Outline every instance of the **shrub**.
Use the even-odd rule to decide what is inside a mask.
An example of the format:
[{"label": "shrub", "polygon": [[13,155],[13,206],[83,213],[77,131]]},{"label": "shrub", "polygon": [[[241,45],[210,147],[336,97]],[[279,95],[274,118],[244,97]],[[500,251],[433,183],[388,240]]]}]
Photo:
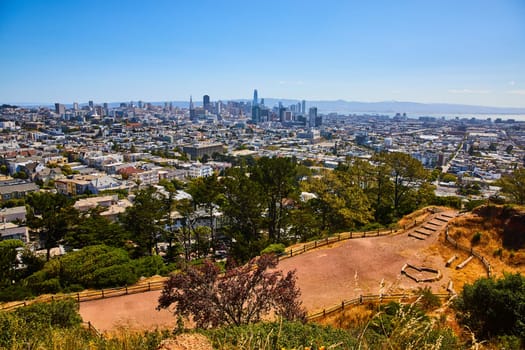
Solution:
[{"label": "shrub", "polygon": [[[135,283],[138,279],[136,264],[131,260],[127,252],[123,249],[111,247],[103,245],[88,246],[82,249],[51,260],[44,265],[43,269],[29,276],[26,280],[31,289],[38,293],[56,293],[63,289],[68,290],[79,290],[87,288],[102,288],[127,285]],[[159,258],[150,258],[155,264],[144,264],[143,270],[154,270],[153,266],[157,263]]]},{"label": "shrub", "polygon": [[102,288],[128,285],[136,283],[138,281],[138,277],[133,268],[132,263],[123,264],[100,268],[94,271],[92,275],[92,280],[86,285],[97,288]]},{"label": "shrub", "polygon": [[62,290],[59,279],[57,278],[52,278],[41,282],[38,286],[38,292],[41,293],[47,293],[54,294],[59,292]]},{"label": "shrub", "polygon": [[261,251],[261,255],[266,254],[271,254],[273,253],[279,255],[285,252],[285,248],[284,244],[280,243],[278,244],[271,244]]},{"label": "shrub", "polygon": [[169,271],[162,258],[156,254],[152,256],[146,256],[133,261],[133,262],[137,276],[147,277],[155,275],[168,275]]},{"label": "shrub", "polygon": [[480,243],[482,235],[482,233],[480,232],[476,232],[471,239],[471,243],[472,245],[476,245]]},{"label": "shrub", "polygon": [[503,254],[503,249],[501,248],[497,248],[499,249],[494,250],[493,255],[495,257],[499,257],[501,258]]},{"label": "shrub", "polygon": [[419,296],[418,304],[425,310],[431,310],[436,308],[440,306],[441,304],[440,300],[436,295],[432,293],[432,291],[429,287],[426,287],[422,288],[418,288],[418,292],[417,293]]},{"label": "shrub", "polygon": [[0,301],[7,301],[24,300],[32,297],[33,295],[30,289],[24,286],[18,285],[20,284],[16,284],[0,289]]},{"label": "shrub", "polygon": [[33,327],[49,326],[61,328],[67,328],[77,326],[83,321],[78,313],[78,305],[72,298],[67,300],[56,301],[49,303],[35,303],[26,307],[23,307],[15,310],[14,314],[26,323],[34,325]]},{"label": "shrub", "polygon": [[495,279],[482,278],[477,280],[471,285],[467,284],[460,295],[456,300],[454,304],[460,321],[474,331],[479,338],[486,339],[494,336],[505,335],[515,336],[525,338],[525,278],[520,274],[505,274],[503,278],[495,280]]}]

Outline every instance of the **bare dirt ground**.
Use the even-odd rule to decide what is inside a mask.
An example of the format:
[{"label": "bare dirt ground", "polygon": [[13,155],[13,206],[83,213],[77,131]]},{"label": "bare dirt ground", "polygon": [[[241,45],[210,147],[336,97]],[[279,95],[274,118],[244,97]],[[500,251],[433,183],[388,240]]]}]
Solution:
[{"label": "bare dirt ground", "polygon": [[[297,270],[298,284],[302,292],[303,303],[309,312],[315,312],[339,303],[343,300],[347,300],[366,294],[395,293],[427,286],[437,293],[446,293],[446,288],[450,278],[450,270],[445,267],[446,260],[439,254],[433,254],[429,248],[437,243],[439,237],[443,238],[442,226],[435,226],[436,231],[422,241],[408,235],[419,228],[415,228],[399,235],[349,240],[335,244],[331,247],[314,250],[280,262],[278,267],[284,271]],[[401,273],[401,269],[405,263],[420,267],[424,266],[439,269],[444,276],[438,281],[431,283],[417,283]],[[434,221],[431,219],[442,214],[436,214],[428,218],[427,222]],[[451,211],[443,213],[450,215],[456,215]]]},{"label": "bare dirt ground", "polygon": [[[426,222],[433,222],[432,228],[436,231],[426,231],[430,235],[422,241],[408,236],[422,226],[397,235],[369,238],[348,240],[315,250],[281,261],[278,267],[284,271],[297,270],[298,284],[301,289],[303,303],[309,313],[315,312],[363,294],[395,293],[410,289],[428,286],[435,292],[444,293],[453,271],[445,266],[446,259],[433,249],[439,238],[443,240],[445,222],[435,220],[443,214],[456,215],[453,211],[430,215]],[[158,311],[155,309],[160,291],[143,293],[80,303],[80,313],[85,322],[89,321],[100,331],[107,332],[123,327],[130,329],[174,329],[177,319],[167,310]],[[405,263],[420,267],[424,266],[439,269],[444,276],[438,281],[431,283],[417,283],[401,273],[401,269]]]},{"label": "bare dirt ground", "polygon": [[120,328],[124,328],[128,330],[174,329],[176,324],[176,317],[169,311],[165,309],[158,311],[156,309],[161,291],[153,291],[148,292],[117,297],[84,302],[80,303],[80,314],[85,322],[91,322],[99,331],[107,333]]}]

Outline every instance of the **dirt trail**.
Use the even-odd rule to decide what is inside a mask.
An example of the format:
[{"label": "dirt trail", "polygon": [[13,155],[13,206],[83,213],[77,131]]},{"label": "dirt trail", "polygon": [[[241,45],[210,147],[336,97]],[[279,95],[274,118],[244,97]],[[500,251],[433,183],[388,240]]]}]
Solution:
[{"label": "dirt trail", "polygon": [[[445,222],[436,220],[435,217],[444,218],[441,214],[434,214],[427,222],[432,222],[437,225],[427,225],[435,231],[421,229],[425,224],[398,235],[349,240],[335,244],[328,248],[323,248],[302,254],[290,259],[283,260],[279,264],[279,268],[285,271],[296,269],[298,278],[298,284],[301,289],[303,303],[309,312],[313,312],[365,294],[395,293],[404,290],[428,286],[435,292],[445,293],[447,284],[450,279],[450,275],[446,268],[444,259],[439,255],[429,253],[428,248],[436,243],[438,239],[443,233]],[[420,267],[422,266],[436,268],[442,272],[443,276],[439,281],[431,283],[417,283],[401,273],[401,269],[405,263]],[[431,233],[423,239],[418,239],[408,236],[414,234],[420,236],[416,231]],[[456,214],[451,211],[442,213],[451,216]]]}]

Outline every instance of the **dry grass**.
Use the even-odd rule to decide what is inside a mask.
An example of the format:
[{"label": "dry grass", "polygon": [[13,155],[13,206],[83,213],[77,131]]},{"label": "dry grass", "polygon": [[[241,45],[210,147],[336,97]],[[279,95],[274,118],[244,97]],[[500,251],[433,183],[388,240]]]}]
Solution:
[{"label": "dry grass", "polygon": [[373,315],[377,313],[377,305],[368,303],[366,304],[360,305],[348,308],[343,311],[332,314],[325,317],[315,322],[315,323],[323,325],[327,325],[343,329],[350,329],[361,328],[365,326],[369,321]]},{"label": "dry grass", "polygon": [[[493,269],[493,274],[497,277],[502,276],[504,272],[514,273],[518,272],[525,273],[525,249],[521,249],[517,251],[512,251],[504,248],[502,244],[503,225],[498,218],[491,219],[482,217],[470,213],[452,220],[449,225],[449,234],[460,244],[467,246],[471,246],[489,261]],[[451,250],[450,244],[440,244],[449,249],[435,249],[448,259],[452,251],[458,256],[456,249]],[[472,243],[473,237],[477,234],[481,235],[479,242],[475,244]],[[439,241],[443,243],[443,239]]]},{"label": "dry grass", "polygon": [[426,207],[411,213],[405,216],[399,220],[398,225],[401,226],[410,224],[414,222],[415,220],[419,222],[426,220],[428,217],[432,215],[432,211],[444,211],[451,210],[451,209],[446,207],[430,206],[431,207]]}]

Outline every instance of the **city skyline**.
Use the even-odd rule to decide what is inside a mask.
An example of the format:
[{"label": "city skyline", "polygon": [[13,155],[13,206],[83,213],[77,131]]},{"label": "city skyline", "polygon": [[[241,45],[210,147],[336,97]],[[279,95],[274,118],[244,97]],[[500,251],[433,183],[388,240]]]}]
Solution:
[{"label": "city skyline", "polygon": [[153,3],[107,1],[71,2],[3,1],[0,5],[0,43],[5,49],[0,59],[0,98],[3,103],[49,103],[93,100],[100,101],[165,101],[188,100],[190,96],[210,95],[213,100],[250,99],[250,93],[255,87],[266,96],[293,100],[410,101],[424,103],[444,103],[504,107],[525,107],[525,3],[518,0],[494,1],[468,1],[458,3],[451,1],[428,2],[406,1],[398,3],[375,1],[369,4],[329,1],[322,4],[312,1],[265,2],[264,6],[238,1],[227,1],[218,6],[212,1],[202,1],[175,3],[160,1]]}]

